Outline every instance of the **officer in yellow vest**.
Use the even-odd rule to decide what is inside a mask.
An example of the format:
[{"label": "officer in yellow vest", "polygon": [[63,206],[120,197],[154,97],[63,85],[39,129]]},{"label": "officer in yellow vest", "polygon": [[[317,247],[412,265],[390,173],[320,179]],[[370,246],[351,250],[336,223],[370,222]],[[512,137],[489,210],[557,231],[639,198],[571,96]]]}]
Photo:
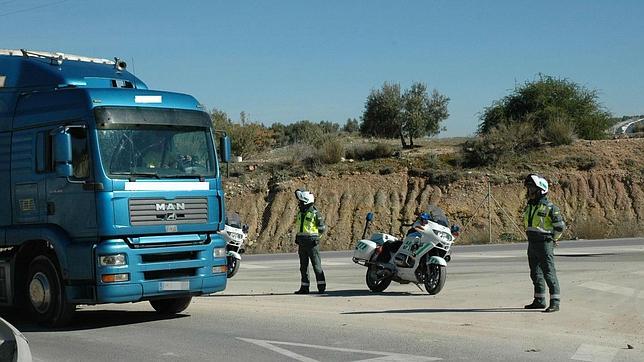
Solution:
[{"label": "officer in yellow vest", "polygon": [[326,289],[326,283],[324,274],[321,263],[319,250],[320,234],[324,233],[326,228],[321,215],[314,205],[314,195],[309,191],[298,189],[295,194],[299,204],[299,209],[296,220],[296,243],[298,246],[298,251],[300,263],[301,281],[301,285],[299,290],[295,291],[295,294],[308,294],[310,283],[308,273],[308,265],[310,260],[315,273],[317,284],[318,293],[324,293]]},{"label": "officer in yellow vest", "polygon": [[[560,291],[555,266],[553,248],[565,229],[565,224],[559,208],[547,199],[548,183],[546,179],[536,174],[529,174],[523,183],[527,189],[528,203],[524,211],[524,224],[527,230],[528,246],[528,257],[531,277],[534,287],[534,299],[532,303],[525,306],[524,309],[545,309],[547,313],[559,311],[560,305]],[[546,309],[546,293],[544,282],[548,286],[550,297],[549,305]]]}]

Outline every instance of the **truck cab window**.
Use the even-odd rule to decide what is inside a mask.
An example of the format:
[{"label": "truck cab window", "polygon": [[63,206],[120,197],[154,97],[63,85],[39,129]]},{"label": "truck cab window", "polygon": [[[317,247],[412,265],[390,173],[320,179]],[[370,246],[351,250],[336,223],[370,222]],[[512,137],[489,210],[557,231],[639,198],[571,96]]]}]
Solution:
[{"label": "truck cab window", "polygon": [[90,172],[90,162],[87,138],[87,128],[70,128],[69,130],[72,141],[72,157],[73,177],[77,179],[85,179],[89,177]]}]

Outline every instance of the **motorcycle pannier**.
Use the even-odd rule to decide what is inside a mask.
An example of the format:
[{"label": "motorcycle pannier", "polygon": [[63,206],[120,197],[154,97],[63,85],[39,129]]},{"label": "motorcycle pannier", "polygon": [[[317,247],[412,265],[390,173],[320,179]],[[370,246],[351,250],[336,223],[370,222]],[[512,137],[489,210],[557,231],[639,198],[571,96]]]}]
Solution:
[{"label": "motorcycle pannier", "polygon": [[353,261],[357,263],[361,261],[363,262],[369,260],[374,252],[377,246],[376,242],[369,240],[359,240],[355,247],[353,257]]}]

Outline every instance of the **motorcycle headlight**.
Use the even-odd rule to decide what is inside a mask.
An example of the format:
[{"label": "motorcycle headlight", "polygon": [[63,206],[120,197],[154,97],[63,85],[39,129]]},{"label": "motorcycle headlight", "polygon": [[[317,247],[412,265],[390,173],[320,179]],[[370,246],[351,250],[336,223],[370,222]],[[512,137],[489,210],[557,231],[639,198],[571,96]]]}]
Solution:
[{"label": "motorcycle headlight", "polygon": [[440,238],[447,241],[451,241],[452,240],[452,236],[448,233],[443,231],[433,229],[433,232]]},{"label": "motorcycle headlight", "polygon": [[231,238],[237,241],[241,241],[243,238],[243,234],[232,232],[230,232],[228,233]]}]

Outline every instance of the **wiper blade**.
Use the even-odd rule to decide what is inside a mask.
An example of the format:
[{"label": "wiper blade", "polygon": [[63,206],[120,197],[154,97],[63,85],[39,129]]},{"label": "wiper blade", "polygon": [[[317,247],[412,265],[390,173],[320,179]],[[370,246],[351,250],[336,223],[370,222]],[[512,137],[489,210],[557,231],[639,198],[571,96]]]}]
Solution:
[{"label": "wiper blade", "polygon": [[184,179],[188,179],[197,178],[200,180],[206,179],[204,175],[196,174],[182,174],[180,175],[164,175],[164,178],[169,178]]},{"label": "wiper blade", "polygon": [[153,177],[160,180],[160,176],[156,173],[150,172],[149,173],[143,172],[111,172],[111,174],[117,175],[121,175],[130,176],[130,178],[141,177]]}]

